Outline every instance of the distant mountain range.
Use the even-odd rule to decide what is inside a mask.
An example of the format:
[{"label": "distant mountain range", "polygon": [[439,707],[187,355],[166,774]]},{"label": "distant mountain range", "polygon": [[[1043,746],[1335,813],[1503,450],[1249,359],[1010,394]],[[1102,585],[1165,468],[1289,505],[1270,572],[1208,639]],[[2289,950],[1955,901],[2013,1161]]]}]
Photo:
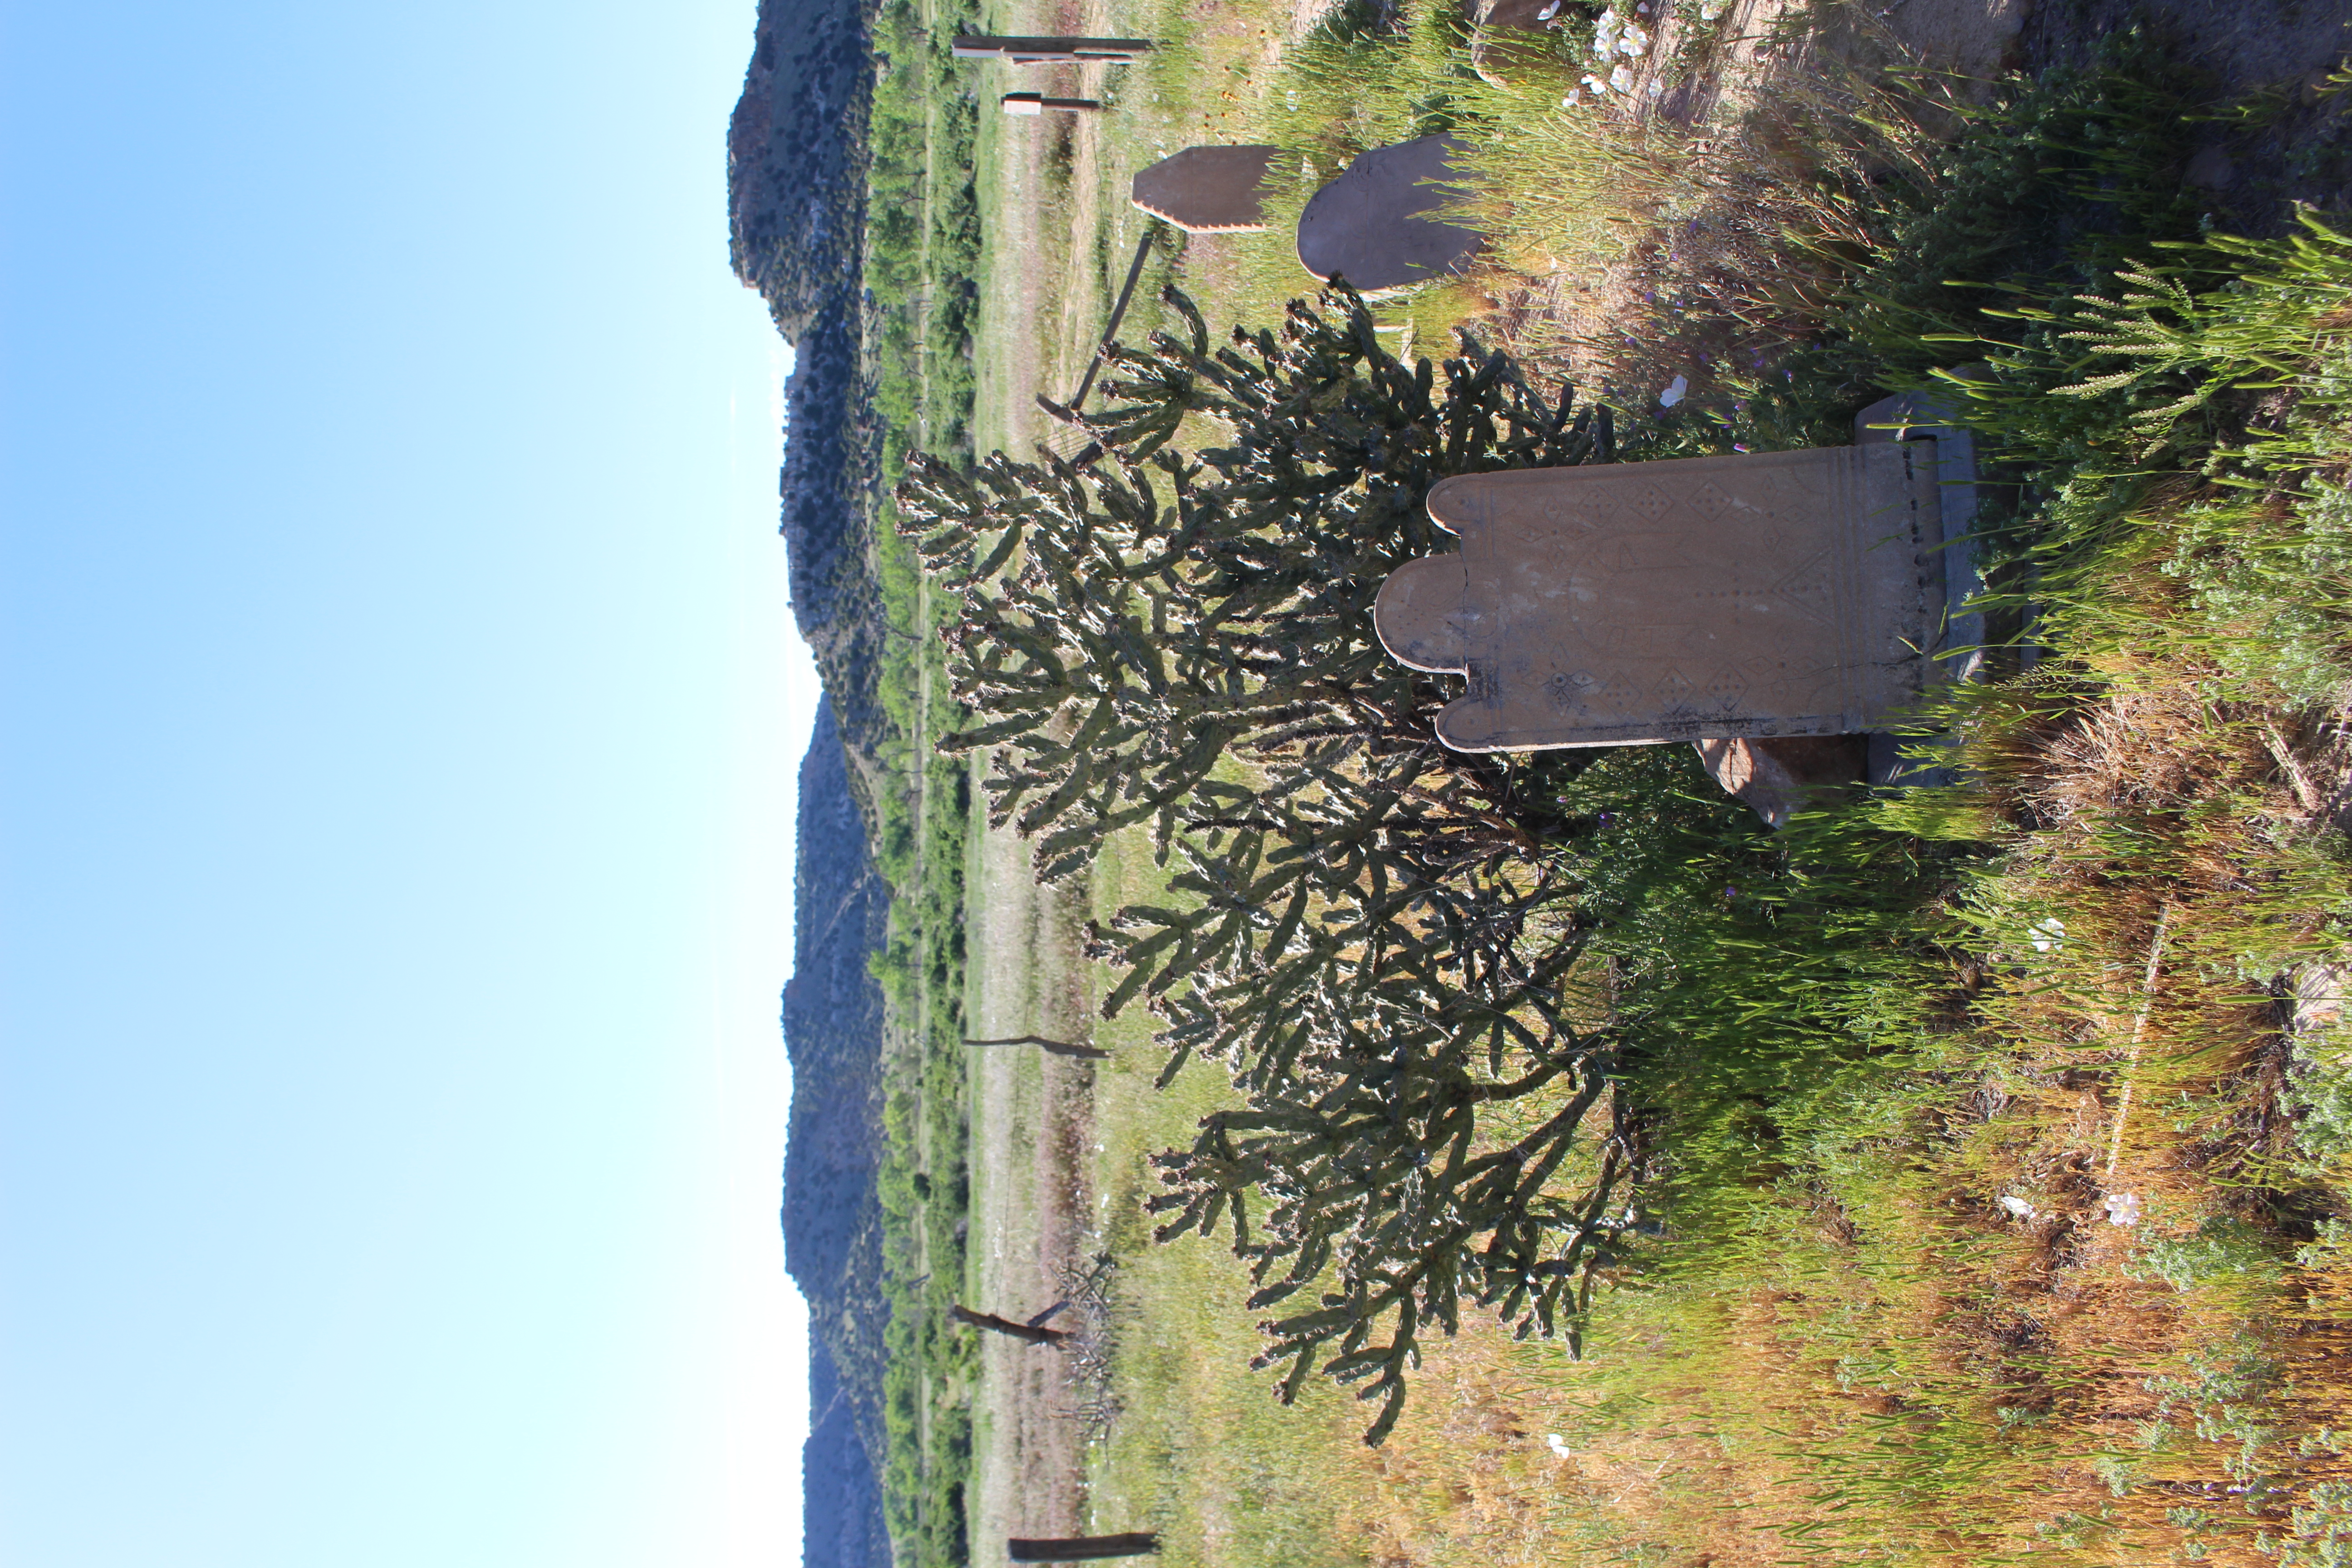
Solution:
[{"label": "distant mountain range", "polygon": [[850,792],[844,748],[829,697],[821,706],[801,773],[795,877],[795,947],[793,976],[783,994],[782,1026],[793,1075],[782,1213],[788,1270],[811,1307],[812,1431],[803,1456],[804,1568],[887,1568],[890,1559],[879,1481],[885,1441],[881,1404],[887,1309],[881,1278],[883,1218],[876,1184],[882,1142],[882,995],[866,960],[887,939],[887,888],[871,863],[863,820]]},{"label": "distant mountain range", "polygon": [[800,774],[793,975],[783,994],[782,1025],[793,1076],[782,1215],[788,1270],[812,1308],[812,1430],[803,1457],[804,1568],[889,1568],[891,1556],[882,1506],[884,1297],[877,1171],[881,1152],[883,999],[866,961],[887,940],[888,890],[870,862],[866,816],[852,788],[851,753],[867,754],[883,721],[875,690],[884,626],[864,499],[877,461],[859,365],[866,133],[872,83],[868,8],[859,0],[761,0],[752,58],[729,132],[731,258],[737,274],[765,297],[779,330],[795,347],[796,368],[787,388],[787,452],[779,487],[793,612],[827,689]]},{"label": "distant mountain range", "polygon": [[780,489],[793,607],[851,744],[864,752],[883,721],[874,690],[884,624],[863,497],[873,482],[879,448],[864,395],[861,346],[866,135],[873,79],[866,5],[860,0],[761,0],[753,58],[730,127],[730,254],[736,274],[765,297],[780,332],[794,345],[796,366],[787,388],[787,444]]}]

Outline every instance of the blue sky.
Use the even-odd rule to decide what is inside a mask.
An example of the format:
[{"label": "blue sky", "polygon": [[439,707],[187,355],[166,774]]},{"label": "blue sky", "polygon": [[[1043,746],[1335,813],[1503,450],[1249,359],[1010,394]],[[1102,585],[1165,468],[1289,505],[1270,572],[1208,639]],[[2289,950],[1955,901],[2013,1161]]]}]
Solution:
[{"label": "blue sky", "polygon": [[789,618],[774,502],[781,343],[726,268],[723,126],[751,45],[751,4],[37,5],[9,2],[0,41],[0,1557],[15,1568],[351,1568],[782,1563],[795,1559],[805,1330],[782,1271],[774,1211],[788,1080],[774,1016],[789,963],[790,817],[815,688]]}]

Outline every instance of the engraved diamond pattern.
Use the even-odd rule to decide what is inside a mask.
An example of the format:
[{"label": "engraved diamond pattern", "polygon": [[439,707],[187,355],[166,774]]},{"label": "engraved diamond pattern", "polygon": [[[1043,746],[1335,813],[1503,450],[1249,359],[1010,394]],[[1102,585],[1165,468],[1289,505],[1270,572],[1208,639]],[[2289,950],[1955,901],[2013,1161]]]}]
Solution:
[{"label": "engraved diamond pattern", "polygon": [[1604,489],[1595,486],[1586,486],[1564,495],[1552,497],[1543,504],[1543,515],[1548,521],[1580,531],[1589,531],[1606,522],[1618,514],[1620,508],[1615,499]]},{"label": "engraved diamond pattern", "polygon": [[1595,689],[1594,696],[1597,701],[1616,709],[1622,710],[1632,705],[1639,696],[1638,688],[1620,672],[1613,675]]}]

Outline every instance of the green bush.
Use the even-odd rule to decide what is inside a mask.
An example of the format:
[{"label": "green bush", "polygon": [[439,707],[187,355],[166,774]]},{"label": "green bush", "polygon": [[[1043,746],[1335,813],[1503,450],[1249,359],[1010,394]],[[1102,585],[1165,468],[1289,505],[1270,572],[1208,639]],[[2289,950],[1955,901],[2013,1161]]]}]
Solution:
[{"label": "green bush", "polygon": [[2158,1280],[2183,1293],[2222,1280],[2263,1277],[2274,1268],[2277,1259],[2273,1247],[2261,1231],[2232,1215],[2216,1215],[2207,1218],[2193,1234],[2181,1237],[2150,1240],[2143,1244],[2126,1271],[2131,1278]]}]

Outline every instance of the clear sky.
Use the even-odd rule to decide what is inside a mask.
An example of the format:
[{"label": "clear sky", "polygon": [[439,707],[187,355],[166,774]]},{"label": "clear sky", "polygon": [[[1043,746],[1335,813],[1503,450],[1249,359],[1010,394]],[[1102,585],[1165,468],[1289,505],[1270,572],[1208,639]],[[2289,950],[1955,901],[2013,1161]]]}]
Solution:
[{"label": "clear sky", "polygon": [[786,1563],[796,1560],[805,1327],[782,1273],[775,1215],[788,1081],[775,1016],[789,962],[791,816],[815,689],[789,620],[774,501],[781,344],[727,269],[723,128],[751,45],[752,0],[0,4],[0,1560],[13,1568],[422,1568]]}]

